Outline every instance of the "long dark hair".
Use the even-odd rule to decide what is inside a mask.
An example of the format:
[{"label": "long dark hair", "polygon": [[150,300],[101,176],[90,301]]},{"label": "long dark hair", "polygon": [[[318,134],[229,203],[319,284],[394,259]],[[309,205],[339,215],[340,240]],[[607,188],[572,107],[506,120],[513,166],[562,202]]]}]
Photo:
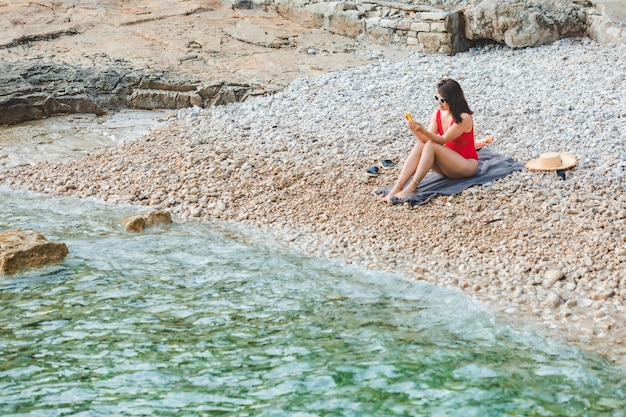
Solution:
[{"label": "long dark hair", "polygon": [[450,111],[455,122],[458,123],[462,122],[461,114],[466,113],[472,115],[473,113],[465,99],[463,91],[458,82],[452,79],[443,79],[438,82],[437,87],[438,94],[448,102]]}]

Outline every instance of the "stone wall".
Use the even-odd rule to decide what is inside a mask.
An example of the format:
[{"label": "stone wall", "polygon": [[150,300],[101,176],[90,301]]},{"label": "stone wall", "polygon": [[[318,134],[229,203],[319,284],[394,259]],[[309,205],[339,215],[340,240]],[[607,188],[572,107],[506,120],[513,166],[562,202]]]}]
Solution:
[{"label": "stone wall", "polygon": [[315,2],[303,0],[274,0],[255,3],[249,3],[250,7],[259,7],[275,10],[285,18],[308,27],[322,28],[334,33],[357,39],[367,39],[375,43],[397,47],[429,54],[451,54],[467,49],[470,44],[463,33],[465,28],[462,12],[453,9],[424,5],[379,1],[373,2],[363,1],[353,2],[325,1]]},{"label": "stone wall", "polygon": [[[597,20],[597,11],[586,2],[575,0],[483,0],[479,2],[446,2],[411,0],[397,1],[381,1],[365,0],[343,1],[303,0],[235,0],[234,7],[259,8],[275,11],[290,20],[308,27],[319,28],[356,39],[367,39],[376,43],[429,54],[452,54],[466,50],[475,44],[487,42],[503,43],[513,48],[532,47],[552,42],[565,37],[588,36],[590,23]],[[597,33],[596,39],[602,41]]]}]

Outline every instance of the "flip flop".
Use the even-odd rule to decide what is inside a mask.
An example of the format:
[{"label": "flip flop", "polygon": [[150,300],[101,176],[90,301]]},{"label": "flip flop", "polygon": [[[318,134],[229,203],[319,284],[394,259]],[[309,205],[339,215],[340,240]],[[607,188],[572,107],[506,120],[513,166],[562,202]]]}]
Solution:
[{"label": "flip flop", "polygon": [[393,161],[388,159],[381,159],[380,162],[384,170],[392,167],[395,165]]},{"label": "flip flop", "polygon": [[372,167],[368,168],[366,172],[368,176],[375,177],[379,174],[379,168],[376,166],[370,166]]}]

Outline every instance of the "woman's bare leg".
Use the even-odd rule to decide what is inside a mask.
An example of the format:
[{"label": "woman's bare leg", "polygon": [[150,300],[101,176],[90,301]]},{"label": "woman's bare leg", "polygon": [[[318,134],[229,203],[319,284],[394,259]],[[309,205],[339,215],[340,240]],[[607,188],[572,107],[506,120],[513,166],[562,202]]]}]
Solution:
[{"label": "woman's bare leg", "polygon": [[400,200],[403,200],[416,192],[419,183],[426,175],[433,165],[434,159],[435,157],[433,148],[437,146],[432,141],[428,141],[422,148],[421,154],[417,165],[412,173],[413,177],[412,181],[406,187],[395,194],[395,197]]},{"label": "woman's bare leg", "polygon": [[[443,176],[453,179],[466,178],[476,175],[478,168],[478,161],[475,159],[467,159],[459,154],[457,152],[443,146],[438,146],[434,148],[435,158],[431,169]],[[425,174],[418,179],[421,181],[425,175]]]},{"label": "woman's bare leg", "polygon": [[396,199],[403,200],[415,193],[419,184],[431,169],[443,176],[454,179],[471,177],[476,174],[478,167],[478,161],[473,159],[466,159],[455,151],[435,143],[431,141],[426,143],[423,147],[420,158],[411,183],[403,190],[395,194]]},{"label": "woman's bare leg", "polygon": [[383,201],[387,202],[394,196],[403,189],[404,186],[409,179],[415,172],[418,166],[424,146],[425,145],[421,142],[419,140],[409,154],[405,162],[401,171],[398,179],[388,194],[384,198],[383,196]]}]

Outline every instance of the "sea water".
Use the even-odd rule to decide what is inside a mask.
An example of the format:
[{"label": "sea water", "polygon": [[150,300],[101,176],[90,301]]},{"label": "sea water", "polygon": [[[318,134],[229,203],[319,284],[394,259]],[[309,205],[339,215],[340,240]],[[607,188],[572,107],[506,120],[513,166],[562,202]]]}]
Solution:
[{"label": "sea water", "polygon": [[16,228],[39,230],[48,240],[65,242],[71,252],[60,264],[0,278],[0,415],[5,416],[550,416],[625,416],[626,369],[525,329],[516,329],[499,322],[486,310],[457,291],[418,282],[408,282],[400,276],[348,266],[332,260],[311,258],[285,249],[253,227],[222,224],[177,223],[138,234],[126,232],[119,219],[138,212],[139,208],[0,190],[0,231]]}]

